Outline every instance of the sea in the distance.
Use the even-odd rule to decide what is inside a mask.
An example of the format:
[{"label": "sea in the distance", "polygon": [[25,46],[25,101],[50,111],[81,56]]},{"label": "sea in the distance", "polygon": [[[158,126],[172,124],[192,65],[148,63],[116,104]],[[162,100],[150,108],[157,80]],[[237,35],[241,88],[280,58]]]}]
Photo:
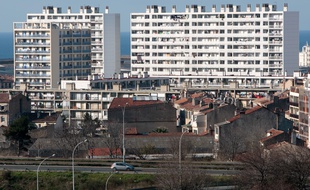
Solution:
[{"label": "sea in the distance", "polygon": [[[12,59],[13,57],[13,37],[12,33],[6,32],[0,32],[0,60],[7,59]],[[130,33],[128,32],[121,32],[121,55],[130,55]],[[299,48],[301,52],[302,47],[308,42],[310,43],[310,30],[303,30],[305,31],[300,31],[300,43]]]}]

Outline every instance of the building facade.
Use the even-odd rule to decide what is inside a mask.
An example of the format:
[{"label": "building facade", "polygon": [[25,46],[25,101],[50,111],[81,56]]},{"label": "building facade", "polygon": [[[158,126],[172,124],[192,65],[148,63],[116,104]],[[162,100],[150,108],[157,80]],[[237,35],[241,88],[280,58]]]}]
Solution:
[{"label": "building facade", "polygon": [[304,46],[303,46],[302,50],[299,54],[299,67],[303,68],[305,67],[307,67],[305,68],[310,67],[310,48],[308,44],[308,43]]},{"label": "building facade", "polygon": [[4,126],[8,127],[12,124],[15,119],[19,118],[22,114],[26,114],[31,112],[31,100],[22,94],[20,93],[13,94],[9,93],[0,93],[0,126]]},{"label": "building facade", "polygon": [[176,7],[174,5],[171,12],[167,12],[166,7],[154,5],[146,7],[146,13],[131,13],[131,71],[133,76],[148,72],[150,76],[167,76],[178,79],[181,76],[198,76],[204,80],[203,83],[210,82],[209,78],[213,76],[249,76],[253,77],[266,76],[285,76],[286,72],[292,74],[295,69],[298,69],[299,35],[299,12],[288,11],[288,5],[285,3],[282,11],[278,11],[276,5],[265,4],[257,5],[253,11],[249,4],[244,12],[240,6],[228,4],[221,6],[219,11],[213,6],[211,11],[207,11],[205,6],[196,6],[198,5],[186,6],[185,12],[177,12]]},{"label": "building facade", "polygon": [[86,79],[92,74],[101,77],[111,77],[116,73],[120,73],[120,15],[108,13],[108,7],[103,14],[99,12],[99,7],[81,6],[79,13],[71,13],[71,7],[68,8],[67,13],[63,13],[61,8],[49,6],[43,8],[42,13],[34,14],[27,14],[27,21],[20,23],[14,23],[14,64],[15,68],[14,75],[17,89],[21,83],[26,83],[31,87],[37,89],[52,88],[56,88],[62,79]]}]

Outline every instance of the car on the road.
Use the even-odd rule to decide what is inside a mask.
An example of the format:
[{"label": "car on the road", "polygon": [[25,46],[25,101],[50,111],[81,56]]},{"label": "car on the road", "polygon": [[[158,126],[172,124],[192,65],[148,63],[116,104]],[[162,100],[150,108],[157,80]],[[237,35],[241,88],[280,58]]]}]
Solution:
[{"label": "car on the road", "polygon": [[111,165],[111,169],[114,171],[134,171],[134,166],[131,165],[123,162],[116,162]]}]

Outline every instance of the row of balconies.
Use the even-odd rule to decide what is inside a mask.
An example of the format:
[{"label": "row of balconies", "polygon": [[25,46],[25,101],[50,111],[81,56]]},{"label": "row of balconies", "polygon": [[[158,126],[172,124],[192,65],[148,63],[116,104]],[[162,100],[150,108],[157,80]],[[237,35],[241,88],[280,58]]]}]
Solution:
[{"label": "row of balconies", "polygon": [[74,61],[87,60],[91,60],[90,56],[87,56],[83,57],[73,57],[61,58],[61,61]]},{"label": "row of balconies", "polygon": [[43,54],[50,53],[50,50],[29,50],[25,49],[23,50],[16,50],[15,53],[20,54],[30,54],[28,53],[32,54],[31,53],[39,54]]},{"label": "row of balconies", "polygon": [[34,70],[32,69],[41,70],[48,70],[52,67],[48,66],[16,66],[15,68],[18,70],[22,69],[20,70],[27,70],[29,69]]},{"label": "row of balconies", "polygon": [[71,34],[60,34],[59,37],[62,38],[69,38],[76,37],[74,38],[81,37],[89,37],[92,35],[89,33],[85,34],[79,33],[73,33]]},{"label": "row of balconies", "polygon": [[16,33],[15,36],[17,38],[41,38],[39,39],[45,38],[49,38],[50,36],[50,35],[46,33],[47,34],[29,34],[25,33],[19,34],[21,33]]},{"label": "row of balconies", "polygon": [[17,46],[24,46],[25,45],[30,46],[34,45],[32,46],[48,46],[51,44],[48,42],[18,42],[14,45]]},{"label": "row of balconies", "polygon": [[90,68],[91,68],[91,65],[77,65],[71,66],[73,65],[69,65],[67,66],[63,66],[59,68],[62,69],[72,69],[83,68],[87,68],[85,69]]},{"label": "row of balconies", "polygon": [[90,49],[86,49],[82,50],[80,49],[77,49],[73,50],[60,50],[59,54],[60,53],[89,53],[92,51]]},{"label": "row of balconies", "polygon": [[15,74],[16,77],[27,77],[31,78],[36,77],[44,77],[44,78],[52,76],[49,74],[34,74],[30,73],[28,74]]},{"label": "row of balconies", "polygon": [[74,45],[90,45],[91,43],[92,42],[85,41],[83,42],[63,42],[58,45],[63,46],[68,46],[71,45],[69,46]]}]

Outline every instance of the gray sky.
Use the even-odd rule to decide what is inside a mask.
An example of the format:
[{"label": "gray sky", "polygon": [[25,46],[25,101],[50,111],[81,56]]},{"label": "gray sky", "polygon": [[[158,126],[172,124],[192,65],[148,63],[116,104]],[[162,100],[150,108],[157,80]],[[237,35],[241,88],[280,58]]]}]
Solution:
[{"label": "gray sky", "polygon": [[63,11],[66,11],[68,6],[71,6],[73,12],[78,12],[81,5],[87,5],[100,7],[100,12],[104,12],[105,7],[109,5],[109,13],[121,13],[121,31],[124,32],[130,31],[129,25],[130,19],[130,13],[135,12],[145,12],[146,6],[149,5],[155,5],[166,6],[166,10],[170,13],[172,5],[176,5],[178,13],[179,12],[185,11],[185,6],[194,4],[206,6],[207,11],[210,11],[213,4],[217,5],[218,10],[221,4],[230,4],[241,5],[242,10],[245,10],[247,4],[251,4],[253,9],[255,5],[264,3],[275,4],[278,6],[278,10],[283,10],[283,4],[288,3],[289,7],[289,11],[299,11],[300,25],[300,30],[310,30],[310,13],[309,9],[310,5],[310,0],[260,0],[6,0],[2,0],[3,5],[0,12],[0,32],[12,32],[12,22],[21,22],[26,21],[26,13],[41,13],[43,6],[51,6],[62,7]]}]

